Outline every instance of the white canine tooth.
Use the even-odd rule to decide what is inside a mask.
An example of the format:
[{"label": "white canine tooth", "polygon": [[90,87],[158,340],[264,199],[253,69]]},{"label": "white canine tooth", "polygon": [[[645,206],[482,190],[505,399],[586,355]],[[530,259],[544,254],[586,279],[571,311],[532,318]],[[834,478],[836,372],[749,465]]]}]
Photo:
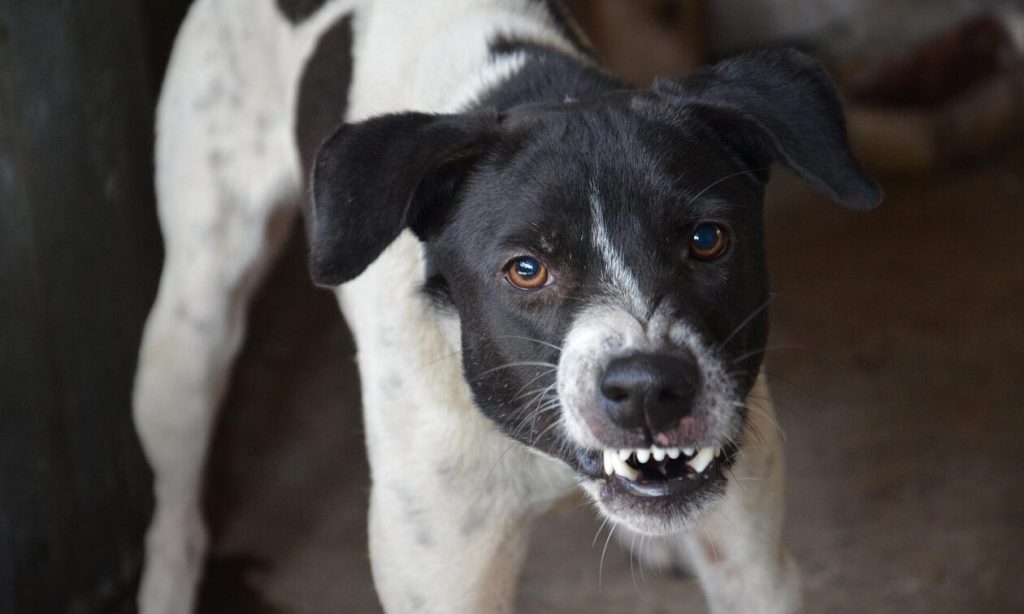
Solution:
[{"label": "white canine tooth", "polygon": [[647,463],[651,456],[650,450],[646,449],[636,449],[636,455],[638,462],[642,464]]},{"label": "white canine tooth", "polygon": [[666,456],[666,450],[661,448],[653,447],[651,449],[651,454],[655,461],[659,461],[659,462],[664,460]]},{"label": "white canine tooth", "polygon": [[679,449],[674,447],[667,449],[666,453],[670,459],[678,459],[681,453]]},{"label": "white canine tooth", "polygon": [[688,461],[687,465],[693,468],[698,473],[702,473],[712,461],[714,457],[714,449],[711,447],[706,447],[700,449],[692,460]]},{"label": "white canine tooth", "polygon": [[622,449],[618,451],[618,458],[622,461],[626,461],[633,454],[633,450],[629,449]]},{"label": "white canine tooth", "polygon": [[721,446],[715,445],[714,448],[714,457],[719,459],[722,455],[722,450]]},{"label": "white canine tooth", "polygon": [[683,454],[689,457],[693,456],[694,454],[694,448],[690,447],[683,447],[682,450]]},{"label": "white canine tooth", "polygon": [[631,467],[624,461],[617,457],[613,457],[614,472],[625,479],[634,480],[638,477],[639,472]]},{"label": "white canine tooth", "polygon": [[604,452],[604,470],[606,475],[610,475],[614,472],[614,468],[613,459],[616,453],[615,451],[606,449]]}]

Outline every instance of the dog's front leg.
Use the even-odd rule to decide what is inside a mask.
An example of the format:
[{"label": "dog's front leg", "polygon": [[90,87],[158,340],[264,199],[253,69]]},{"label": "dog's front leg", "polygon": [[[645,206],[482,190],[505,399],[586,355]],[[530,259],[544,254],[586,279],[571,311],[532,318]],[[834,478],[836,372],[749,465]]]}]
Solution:
[{"label": "dog's front leg", "polygon": [[796,566],[780,544],[784,501],[783,475],[784,463],[780,434],[767,388],[761,377],[748,399],[749,416],[741,457],[730,473],[730,482],[725,500],[684,540],[691,565],[701,582],[713,613],[789,614],[799,611],[801,601],[799,575]]},{"label": "dog's front leg", "polygon": [[[434,418],[383,429],[368,415],[368,443],[373,475],[369,527],[370,548],[374,581],[385,610],[390,613],[419,612],[482,614],[512,611],[519,571],[524,558],[530,521],[575,485],[566,467],[534,454],[496,432],[481,416],[463,411],[461,417],[439,410]],[[415,413],[434,412],[420,406]]]},{"label": "dog's front leg", "polygon": [[791,614],[800,611],[800,582],[797,567],[781,545],[781,511],[782,507],[781,470],[782,457],[766,457],[765,472],[758,477],[750,475],[750,469],[741,462],[735,469],[734,481],[725,500],[698,528],[686,536],[684,543],[693,570],[700,579],[712,613]]},{"label": "dog's front leg", "polygon": [[647,539],[642,552],[643,563],[655,568],[692,572],[700,581],[713,614],[791,614],[800,610],[801,595],[798,569],[780,543],[783,512],[783,451],[767,388],[760,380],[748,400],[751,408],[740,459],[727,474],[730,480],[726,496],[695,528],[681,535]]}]

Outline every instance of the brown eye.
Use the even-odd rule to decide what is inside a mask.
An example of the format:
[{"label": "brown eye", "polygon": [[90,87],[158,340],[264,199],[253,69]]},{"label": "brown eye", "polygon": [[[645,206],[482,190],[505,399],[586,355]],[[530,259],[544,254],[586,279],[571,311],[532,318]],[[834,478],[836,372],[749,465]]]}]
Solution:
[{"label": "brown eye", "polygon": [[519,288],[529,290],[542,288],[547,282],[549,277],[547,267],[537,259],[529,256],[524,256],[513,259],[506,267],[506,278],[513,285]]},{"label": "brown eye", "polygon": [[728,245],[728,237],[727,230],[722,225],[708,222],[702,222],[694,226],[689,243],[689,252],[692,257],[701,260],[713,260],[722,254]]}]

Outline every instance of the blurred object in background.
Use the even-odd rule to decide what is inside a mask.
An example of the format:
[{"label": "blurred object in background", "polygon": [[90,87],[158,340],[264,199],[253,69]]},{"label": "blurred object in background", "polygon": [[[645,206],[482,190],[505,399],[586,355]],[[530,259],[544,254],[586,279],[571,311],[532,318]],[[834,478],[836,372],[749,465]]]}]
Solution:
[{"label": "blurred object in background", "polygon": [[981,154],[994,146],[1020,136],[1024,130],[1024,13],[1001,12],[968,19],[948,31],[928,39],[909,51],[864,65],[846,67],[842,81],[847,94],[850,130],[859,153],[867,163],[879,170],[893,172],[920,172],[942,167],[952,162]]},{"label": "blurred object in background", "polygon": [[[1004,13],[974,17],[965,21],[953,28],[923,42],[911,51],[868,65],[849,75],[846,81],[852,97],[869,104],[931,107],[944,104],[968,91],[994,75],[1001,75],[1018,68],[1022,60],[1022,46],[1024,42],[1024,21],[1018,16]],[[1020,33],[1015,31],[1014,25],[1019,25]]]},{"label": "blurred object in background", "polygon": [[764,46],[794,45],[811,50],[822,58],[835,63],[857,60],[877,60],[912,47],[926,39],[980,13],[991,12],[1003,8],[1011,10],[1023,6],[1020,0],[856,0],[717,0],[706,3],[708,31],[707,40],[709,53],[716,58]]},{"label": "blurred object in background", "polygon": [[1024,15],[1011,7],[1016,3],[979,0],[938,0],[889,3],[874,0],[855,2],[848,0],[752,0],[705,3],[693,0],[571,0],[568,4],[609,68],[637,86],[648,86],[655,76],[685,74],[713,59],[764,46],[792,45],[810,50],[830,64],[846,97],[852,142],[865,164],[877,172],[916,173],[946,167],[952,162],[977,156],[1020,135],[1024,126]]},{"label": "blurred object in background", "polygon": [[704,40],[704,3],[699,0],[634,0],[630,2],[619,0],[568,0],[567,5],[591,40],[600,58],[612,72],[621,76],[631,83],[643,87],[650,85],[656,76],[685,74],[705,63]]},{"label": "blurred object in background", "polygon": [[155,292],[162,254],[152,186],[152,83],[147,65],[143,22],[135,0],[92,0],[88,2],[0,1],[0,614],[131,612],[145,526],[151,509],[150,477],[131,422],[130,392],[141,329]]}]

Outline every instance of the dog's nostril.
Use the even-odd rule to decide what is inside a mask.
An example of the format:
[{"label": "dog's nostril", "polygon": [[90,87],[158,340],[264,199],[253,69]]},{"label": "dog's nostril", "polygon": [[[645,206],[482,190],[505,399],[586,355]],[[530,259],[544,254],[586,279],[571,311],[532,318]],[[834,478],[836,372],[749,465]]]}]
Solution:
[{"label": "dog's nostril", "polygon": [[679,394],[676,390],[672,389],[662,389],[657,396],[658,401],[663,403],[676,401],[682,399],[683,395]]},{"label": "dog's nostril", "polygon": [[619,402],[627,400],[629,396],[629,390],[623,387],[612,385],[604,385],[601,390],[603,396],[610,401]]}]

